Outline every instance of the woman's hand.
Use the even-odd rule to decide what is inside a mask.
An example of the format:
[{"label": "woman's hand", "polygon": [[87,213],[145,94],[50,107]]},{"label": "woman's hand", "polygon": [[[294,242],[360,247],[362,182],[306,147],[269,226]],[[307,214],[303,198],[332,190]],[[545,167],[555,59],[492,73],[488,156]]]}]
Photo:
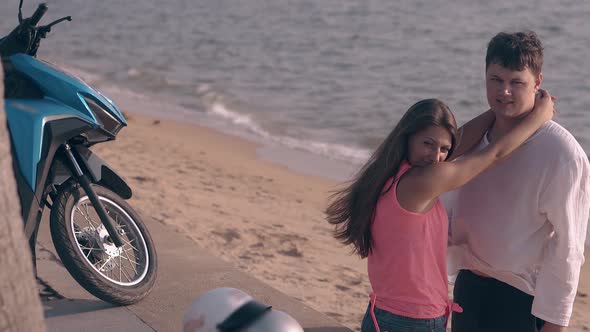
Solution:
[{"label": "woman's hand", "polygon": [[541,329],[540,332],[566,332],[568,327],[556,325],[548,322],[545,322],[545,323]]},{"label": "woman's hand", "polygon": [[541,125],[551,120],[556,112],[554,108],[554,101],[558,99],[550,95],[548,91],[544,89],[540,89],[535,98],[535,104],[533,110],[530,114],[532,117],[541,122]]}]

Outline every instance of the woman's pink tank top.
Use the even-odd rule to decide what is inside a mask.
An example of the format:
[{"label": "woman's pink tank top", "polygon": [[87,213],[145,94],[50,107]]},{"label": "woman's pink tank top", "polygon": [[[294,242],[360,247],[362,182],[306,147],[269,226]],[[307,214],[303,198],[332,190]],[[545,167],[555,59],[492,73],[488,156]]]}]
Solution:
[{"label": "woman's pink tank top", "polygon": [[[396,190],[399,178],[411,167],[407,162],[403,162],[391,189],[381,197],[378,202],[372,227],[373,248],[368,257],[368,274],[373,290],[372,299],[377,307],[395,314],[413,318],[435,318],[448,314],[449,308],[446,261],[448,230],[448,217],[442,203],[438,199],[430,211],[423,213],[416,213],[405,210],[398,202]],[[390,179],[383,189],[388,188],[394,179]]]}]

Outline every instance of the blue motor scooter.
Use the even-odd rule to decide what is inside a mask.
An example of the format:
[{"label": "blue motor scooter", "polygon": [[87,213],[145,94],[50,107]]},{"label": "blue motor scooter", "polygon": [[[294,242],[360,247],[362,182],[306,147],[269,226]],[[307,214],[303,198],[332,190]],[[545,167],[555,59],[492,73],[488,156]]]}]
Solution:
[{"label": "blue motor scooter", "polygon": [[50,227],[53,243],[64,265],[81,286],[100,299],[116,304],[132,304],[145,297],[152,289],[156,278],[157,260],[153,242],[141,218],[125,200],[132,196],[132,189],[109,165],[90,150],[92,145],[113,140],[122,128],[127,125],[125,118],[112,101],[74,75],[68,73],[54,65],[36,58],[41,39],[45,38],[53,26],[72,17],[65,17],[44,26],[36,26],[48,9],[44,3],[40,5],[31,17],[22,19],[22,0],[19,1],[19,25],[9,34],[0,40],[0,53],[4,70],[5,102],[19,196],[26,235],[29,240],[34,260],[37,232],[45,206],[50,209]]}]

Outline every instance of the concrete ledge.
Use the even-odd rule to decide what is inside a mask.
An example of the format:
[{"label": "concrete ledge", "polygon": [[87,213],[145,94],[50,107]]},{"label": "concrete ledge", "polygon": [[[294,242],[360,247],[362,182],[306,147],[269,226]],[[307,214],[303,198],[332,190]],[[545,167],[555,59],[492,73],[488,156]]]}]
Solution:
[{"label": "concrete ledge", "polygon": [[79,286],[62,265],[55,253],[48,229],[48,219],[46,215],[43,219],[38,240],[37,257],[38,277],[59,295],[53,297],[47,296],[43,301],[46,319],[49,331],[152,331],[181,331],[183,314],[193,300],[200,294],[208,290],[219,287],[232,287],[244,290],[258,300],[271,305],[277,309],[288,313],[304,327],[305,331],[322,332],[334,331],[338,332],[351,331],[330,318],[228,264],[199,247],[182,233],[175,231],[173,226],[165,226],[144,216],[146,223],[155,243],[159,261],[158,279],[152,293],[140,303],[125,307],[115,307],[92,296]]}]

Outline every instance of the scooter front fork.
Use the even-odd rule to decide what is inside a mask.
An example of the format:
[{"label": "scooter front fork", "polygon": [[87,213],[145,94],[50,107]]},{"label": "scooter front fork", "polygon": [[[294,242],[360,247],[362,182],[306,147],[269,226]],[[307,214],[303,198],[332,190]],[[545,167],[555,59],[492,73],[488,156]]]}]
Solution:
[{"label": "scooter front fork", "polygon": [[123,246],[124,242],[117,230],[115,223],[108,215],[103,205],[98,196],[92,187],[88,176],[83,173],[81,168],[76,159],[69,144],[65,144],[64,148],[66,156],[77,180],[80,184],[88,196],[90,201],[95,209],[101,221],[108,233],[113,243],[119,248]]}]

